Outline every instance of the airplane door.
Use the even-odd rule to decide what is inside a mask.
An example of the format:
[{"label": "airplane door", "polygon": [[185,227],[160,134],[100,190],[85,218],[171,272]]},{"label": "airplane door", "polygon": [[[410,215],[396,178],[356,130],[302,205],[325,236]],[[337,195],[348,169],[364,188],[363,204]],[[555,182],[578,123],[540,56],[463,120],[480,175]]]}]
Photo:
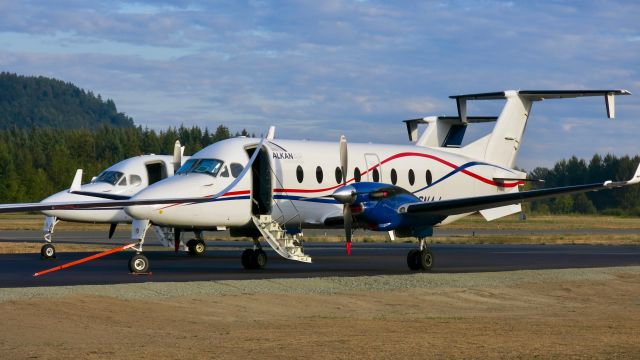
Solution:
[{"label": "airplane door", "polygon": [[[264,215],[271,214],[272,208],[272,177],[269,154],[265,148],[261,148],[258,155],[251,168],[252,186],[251,198],[253,215]],[[248,154],[251,157],[256,148],[246,150]]]},{"label": "airplane door", "polygon": [[380,163],[379,158],[377,154],[367,153],[365,156],[365,160],[368,171],[370,169],[367,173],[367,181],[372,182],[383,182],[382,175],[382,167]]},{"label": "airplane door", "polygon": [[148,181],[148,186],[163,179],[167,177],[167,172],[166,165],[161,161],[157,162],[146,163],[145,166],[147,171]]}]

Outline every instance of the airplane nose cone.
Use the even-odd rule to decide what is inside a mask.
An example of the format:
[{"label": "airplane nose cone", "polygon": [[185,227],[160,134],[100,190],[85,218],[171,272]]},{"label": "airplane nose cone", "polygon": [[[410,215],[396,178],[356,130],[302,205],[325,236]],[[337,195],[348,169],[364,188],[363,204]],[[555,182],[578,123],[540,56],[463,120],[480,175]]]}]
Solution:
[{"label": "airplane nose cone", "polygon": [[356,199],[357,193],[355,188],[351,185],[347,185],[339,188],[331,195],[335,200],[343,204],[352,204]]},{"label": "airplane nose cone", "polygon": [[156,211],[153,206],[149,205],[139,205],[135,206],[129,206],[124,208],[125,213],[131,217],[135,219],[142,220],[152,220],[153,215],[158,212]]}]

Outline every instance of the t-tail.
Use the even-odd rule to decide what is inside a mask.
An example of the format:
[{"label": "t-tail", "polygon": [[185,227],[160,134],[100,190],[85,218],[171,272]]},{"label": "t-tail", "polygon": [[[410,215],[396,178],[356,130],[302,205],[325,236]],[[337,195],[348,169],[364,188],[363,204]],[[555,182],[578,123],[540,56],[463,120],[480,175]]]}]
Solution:
[{"label": "t-tail", "polygon": [[[533,103],[547,99],[558,99],[594,96],[600,96],[604,97],[607,114],[608,118],[615,118],[614,95],[630,95],[630,91],[624,90],[523,90],[517,91],[511,90],[499,92],[471,94],[451,96],[456,102],[459,116],[436,116],[419,119],[405,120],[410,140],[415,142],[419,146],[439,147],[446,148],[450,151],[508,168],[513,168],[520,148],[522,138]],[[467,114],[467,104],[469,100],[507,100],[499,116],[471,116]],[[490,122],[496,122],[492,132],[481,138],[463,147],[461,145],[467,126],[471,123]],[[421,136],[417,138],[417,126],[421,123],[429,123],[428,127]]]}]

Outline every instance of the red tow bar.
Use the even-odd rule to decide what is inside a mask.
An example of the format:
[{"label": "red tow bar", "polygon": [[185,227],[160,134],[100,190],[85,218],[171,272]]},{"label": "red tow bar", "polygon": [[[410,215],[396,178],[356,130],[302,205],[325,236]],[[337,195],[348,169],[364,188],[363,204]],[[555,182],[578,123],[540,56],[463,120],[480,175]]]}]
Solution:
[{"label": "red tow bar", "polygon": [[36,277],[67,268],[87,262],[96,259],[115,253],[121,251],[134,247],[138,243],[132,243],[112,249],[93,255],[84,258],[65,264],[48,269],[38,272],[34,273],[33,276]]}]

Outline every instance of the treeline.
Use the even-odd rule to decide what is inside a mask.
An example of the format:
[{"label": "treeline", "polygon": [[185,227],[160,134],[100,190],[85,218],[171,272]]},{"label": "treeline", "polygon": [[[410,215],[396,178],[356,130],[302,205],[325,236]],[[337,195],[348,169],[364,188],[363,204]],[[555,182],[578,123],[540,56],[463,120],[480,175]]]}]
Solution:
[{"label": "treeline", "polygon": [[[601,156],[595,154],[589,162],[574,156],[567,160],[558,161],[551,169],[539,167],[535,169],[529,174],[532,179],[542,179],[544,183],[534,187],[552,187],[603,182],[607,180],[620,181],[628,180],[633,176],[640,161],[640,156],[629,157],[629,156],[618,157],[611,155]],[[561,196],[553,199],[547,199],[533,202],[525,208],[535,213],[569,214],[567,213],[593,214],[597,213],[611,215],[640,215],[640,186],[630,186],[625,188]]]},{"label": "treeline", "polygon": [[70,83],[55,79],[44,77],[23,76],[11,73],[0,72],[0,129],[8,129],[13,127],[24,128],[38,128],[42,127],[72,129],[95,129],[105,125],[113,127],[134,127],[133,120],[124,114],[118,112],[115,104],[111,99],[103,100],[100,95],[95,95],[90,91],[86,91]]},{"label": "treeline", "polygon": [[[93,131],[83,129],[75,130],[66,130],[43,128],[28,129],[14,128],[0,131],[0,203],[39,201],[53,193],[69,187],[76,170],[80,168],[84,169],[83,181],[87,181],[109,166],[127,158],[144,154],[172,154],[175,141],[179,139],[186,148],[185,154],[193,154],[208,145],[232,136],[227,127],[220,125],[212,133],[206,128],[193,127],[189,128],[182,126],[158,132],[149,129],[138,127],[118,128],[103,126]],[[245,130],[234,135],[250,135]]]}]

